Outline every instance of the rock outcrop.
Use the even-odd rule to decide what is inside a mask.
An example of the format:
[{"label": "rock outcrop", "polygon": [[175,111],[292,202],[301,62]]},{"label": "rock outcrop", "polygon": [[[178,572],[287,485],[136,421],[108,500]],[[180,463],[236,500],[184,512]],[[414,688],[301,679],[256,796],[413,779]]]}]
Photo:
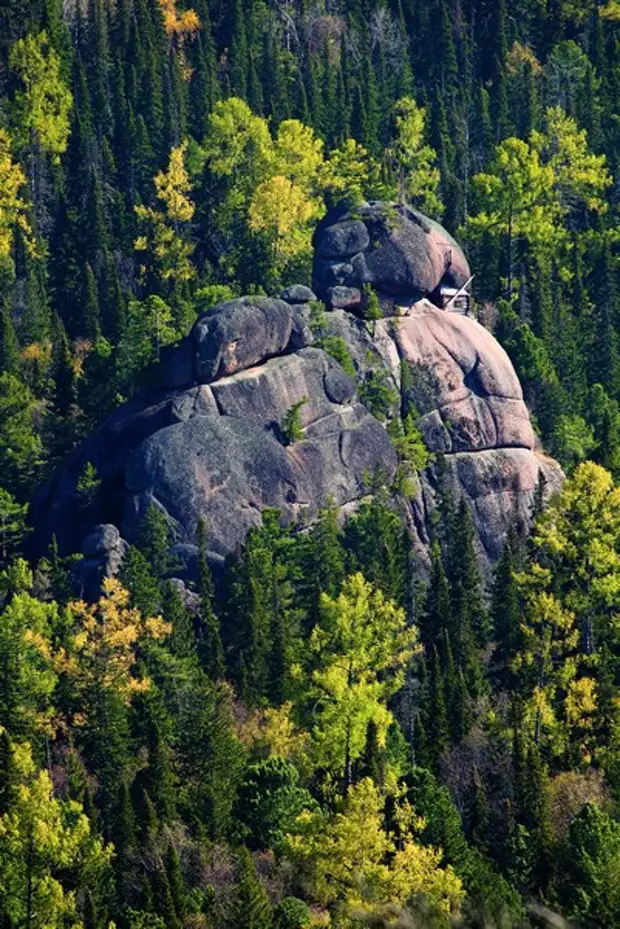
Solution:
[{"label": "rock outcrop", "polygon": [[[206,518],[214,564],[236,548],[267,507],[278,507],[285,519],[306,526],[330,499],[347,514],[365,497],[368,476],[380,469],[389,481],[397,471],[397,457],[384,426],[358,398],[369,394],[361,387],[378,372],[392,389],[391,417],[415,408],[424,440],[436,459],[422,476],[416,498],[401,502],[423,567],[428,559],[430,516],[436,505],[439,479],[469,503],[483,556],[489,565],[500,556],[508,526],[516,520],[528,521],[541,471],[551,492],[561,485],[561,468],[538,451],[521,388],[508,357],[490,333],[472,319],[441,310],[428,299],[445,282],[458,287],[470,276],[461,248],[438,225],[412,211],[384,204],[369,204],[352,213],[343,207],[330,214],[317,229],[314,287],[328,301],[327,330],[347,347],[357,375],[354,381],[332,357],[314,339],[310,323],[313,292],[301,285],[287,289],[280,299],[249,297],[224,303],[200,318],[184,341],[166,355],[159,389],[140,395],[119,409],[71,455],[39,500],[35,511],[36,543],[42,550],[55,533],[62,552],[84,551],[77,575],[101,577],[115,571],[149,503],[166,512],[186,576],[193,574],[197,523]],[[354,306],[334,310],[350,291],[360,291],[368,283],[379,290],[387,317],[371,324],[361,321]],[[86,462],[94,463],[102,483],[99,501],[85,508],[76,487]],[[287,413],[298,405],[303,438],[290,444],[283,428]]]},{"label": "rock outcrop", "polygon": [[318,226],[314,236],[315,252],[313,279],[315,292],[332,307],[356,311],[362,307],[364,287],[371,286],[379,295],[387,316],[392,314],[395,297],[413,302],[439,294],[440,286],[463,287],[471,276],[469,266],[461,248],[442,226],[404,205],[373,202],[350,208],[343,204],[331,210]]}]

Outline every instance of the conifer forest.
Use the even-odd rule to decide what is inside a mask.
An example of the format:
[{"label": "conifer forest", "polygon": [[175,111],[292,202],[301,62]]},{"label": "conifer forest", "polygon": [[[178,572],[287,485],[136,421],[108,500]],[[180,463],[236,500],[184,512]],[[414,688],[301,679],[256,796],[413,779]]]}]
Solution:
[{"label": "conifer forest", "polygon": [[0,929],[620,929],[620,1],[603,0],[0,0]]}]

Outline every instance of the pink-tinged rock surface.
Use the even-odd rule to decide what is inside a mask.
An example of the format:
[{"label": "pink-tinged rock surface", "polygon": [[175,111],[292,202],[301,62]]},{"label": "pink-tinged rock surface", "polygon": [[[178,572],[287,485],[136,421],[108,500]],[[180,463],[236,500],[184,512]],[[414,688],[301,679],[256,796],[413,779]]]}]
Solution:
[{"label": "pink-tinged rock surface", "polygon": [[509,447],[532,449],[536,443],[519,381],[508,356],[491,334],[473,319],[438,309],[427,302],[421,302],[409,315],[395,321],[392,334],[401,358],[410,370],[409,385],[405,387],[421,417],[420,426],[431,451],[452,452]]}]

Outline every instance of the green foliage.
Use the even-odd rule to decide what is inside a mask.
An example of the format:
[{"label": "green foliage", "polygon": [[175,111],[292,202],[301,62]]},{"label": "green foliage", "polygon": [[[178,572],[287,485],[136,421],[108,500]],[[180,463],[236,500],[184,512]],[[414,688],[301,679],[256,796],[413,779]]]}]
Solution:
[{"label": "green foliage", "polygon": [[10,493],[0,487],[0,553],[1,559],[0,564],[2,568],[6,567],[9,559],[18,550],[28,531],[26,521],[28,507],[27,504],[20,505]]},{"label": "green foliage", "polygon": [[101,480],[98,475],[97,469],[92,462],[87,461],[84,466],[81,472],[76,485],[76,490],[79,496],[80,502],[84,507],[89,507],[96,503],[101,487]]},{"label": "green foliage", "polygon": [[280,428],[286,444],[292,445],[303,440],[304,436],[304,429],[302,423],[302,408],[310,401],[305,397],[295,403],[284,415]]},{"label": "green foliage", "polygon": [[311,916],[310,909],[304,901],[295,897],[284,897],[274,909],[273,918],[273,929],[304,929],[311,924]]},{"label": "green foliage", "polygon": [[376,321],[383,318],[383,314],[376,291],[369,285],[365,285],[364,290],[363,319],[370,321]]},{"label": "green foliage", "polygon": [[20,87],[14,96],[15,126],[23,148],[39,146],[41,150],[56,159],[66,150],[70,131],[69,116],[73,101],[72,95],[62,78],[60,58],[44,31],[36,35],[28,35],[14,44],[10,56],[10,66],[17,76]]},{"label": "green foliage", "polygon": [[309,792],[300,786],[298,770],[289,762],[279,757],[272,757],[264,761],[249,766],[239,787],[237,817],[245,833],[244,838],[250,848],[261,849],[271,848],[281,852],[285,834],[293,829],[296,818],[305,810],[315,810],[317,805]]},{"label": "green foliage", "polygon": [[378,363],[373,355],[369,352],[366,359],[367,367],[363,380],[358,389],[359,399],[380,421],[384,422],[398,402],[398,394],[390,382],[389,376],[383,365]]},{"label": "green foliage", "polygon": [[352,776],[352,766],[364,751],[368,722],[372,721],[378,726],[379,738],[382,742],[393,718],[386,705],[392,694],[396,693],[402,684],[404,666],[413,653],[416,641],[416,630],[406,627],[405,614],[378,590],[374,590],[361,574],[355,574],[346,581],[338,598],[333,600],[325,594],[321,598],[319,621],[310,638],[310,650],[317,655],[317,665],[312,671],[307,683],[308,695],[316,707],[313,734],[318,763],[349,784]]},{"label": "green foliage", "polygon": [[[617,2],[571,1],[470,4],[357,0],[335,3],[90,0],[87,4],[15,0],[0,10],[0,573],[0,920],[8,926],[178,929],[179,924],[287,929],[330,920],[334,926],[431,922],[445,927],[458,906],[465,925],[521,925],[524,899],[555,901],[575,924],[614,927],[617,921],[619,791],[618,488],[620,461],[617,168],[620,161]],[[276,292],[289,282],[309,283],[314,221],[342,198],[349,204],[392,198],[442,217],[450,233],[465,236],[482,313],[513,360],[544,448],[560,459],[570,479],[546,512],[544,482],[533,495],[534,535],[514,525],[488,591],[467,510],[448,494],[447,471],[438,455],[428,476],[438,499],[428,576],[379,473],[368,479],[368,497],[344,526],[341,508],[329,504],[313,526],[281,527],[279,514],[268,511],[215,583],[208,566],[208,527],[198,526],[195,589],[171,586],[170,527],[159,509],[149,508],[121,572],[129,593],[109,593],[95,609],[71,603],[73,556],[61,557],[54,543],[34,571],[20,556],[27,535],[26,512],[43,478],[118,404],[148,385],[164,349],[186,335],[196,316],[244,292]],[[388,428],[401,462],[395,488],[408,496],[429,459],[409,404],[412,371],[404,365],[400,397],[378,357],[353,360],[332,316],[313,307],[314,340],[358,383],[360,399]],[[78,502],[116,514],[119,504],[89,462],[78,478]],[[281,433],[290,444],[304,439],[302,404],[288,410]],[[368,292],[366,331],[381,316],[376,295]],[[423,652],[401,643],[418,628]],[[234,857],[240,839],[257,852]]]}]

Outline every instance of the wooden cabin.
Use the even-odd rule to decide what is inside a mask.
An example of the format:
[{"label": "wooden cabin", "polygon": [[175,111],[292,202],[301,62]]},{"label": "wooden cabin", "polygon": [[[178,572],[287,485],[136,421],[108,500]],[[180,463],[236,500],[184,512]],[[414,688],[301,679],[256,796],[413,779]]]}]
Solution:
[{"label": "wooden cabin", "polygon": [[440,307],[445,310],[467,316],[470,312],[471,296],[466,286],[460,289],[444,286],[440,287]]}]

